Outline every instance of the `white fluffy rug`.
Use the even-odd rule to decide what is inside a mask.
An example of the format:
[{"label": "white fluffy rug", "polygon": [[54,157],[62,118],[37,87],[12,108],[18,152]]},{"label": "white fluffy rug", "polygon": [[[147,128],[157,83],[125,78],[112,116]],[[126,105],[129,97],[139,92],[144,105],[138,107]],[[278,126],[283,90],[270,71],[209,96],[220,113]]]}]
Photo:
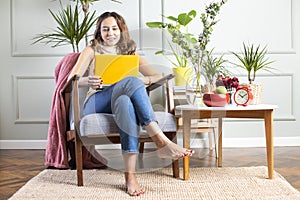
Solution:
[{"label": "white fluffy rug", "polygon": [[187,182],[180,179],[176,179],[171,176],[172,172],[171,168],[166,168],[151,172],[138,174],[138,178],[141,185],[146,189],[146,193],[139,197],[130,197],[125,190],[123,172],[108,169],[102,170],[84,170],[84,187],[77,187],[76,170],[45,170],[32,179],[11,197],[10,200],[25,199],[61,199],[85,199],[89,200],[94,199],[120,199],[124,200],[129,199],[156,199],[172,200],[177,199],[185,199],[226,200],[248,200],[253,199],[258,200],[262,199],[275,200],[279,199],[286,200],[293,200],[300,199],[300,192],[294,188],[279,174],[275,172],[273,180],[267,179],[267,167],[248,167],[230,168],[225,167],[221,168],[190,168],[190,178]]}]

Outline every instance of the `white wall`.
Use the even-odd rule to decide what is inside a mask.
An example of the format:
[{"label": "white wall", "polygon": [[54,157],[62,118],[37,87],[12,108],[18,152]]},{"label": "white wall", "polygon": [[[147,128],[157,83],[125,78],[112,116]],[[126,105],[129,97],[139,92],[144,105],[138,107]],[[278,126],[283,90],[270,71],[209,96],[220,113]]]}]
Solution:
[{"label": "white wall", "polygon": [[[54,48],[41,44],[31,45],[32,39],[37,33],[48,32],[50,28],[54,28],[55,24],[47,9],[58,10],[58,1],[42,0],[2,0],[0,10],[1,37],[0,42],[1,73],[0,86],[0,148],[44,148],[47,134],[49,114],[53,92],[55,85],[53,77],[55,66],[63,55],[72,51],[70,47]],[[216,55],[225,54],[225,57],[233,61],[234,59],[228,52],[241,50],[243,42],[267,45],[270,59],[275,60],[273,67],[279,70],[274,74],[259,72],[256,82],[261,82],[263,86],[263,103],[278,104],[279,108],[275,111],[274,127],[275,133],[275,145],[300,145],[299,128],[300,111],[298,103],[300,96],[300,91],[296,88],[300,83],[300,79],[295,78],[300,74],[300,2],[296,0],[254,0],[250,1],[244,0],[229,0],[221,10],[220,19],[214,30],[210,47],[215,47]],[[139,45],[139,52],[145,55],[148,61],[158,69],[165,72],[170,71],[170,64],[162,57],[152,54],[158,49],[163,48],[161,34],[158,30],[150,30],[145,27],[145,21],[161,21],[161,13],[172,15],[192,9],[202,12],[207,1],[191,0],[187,1],[181,0],[123,0],[123,4],[112,3],[108,0],[102,0],[90,6],[92,10],[96,9],[99,15],[105,10],[115,10],[121,13],[127,21],[133,37]],[[264,135],[263,122],[256,120],[227,120],[224,124],[224,146],[264,146]],[[236,71],[241,81],[246,81],[244,71]],[[197,33],[200,29],[196,21],[191,30]]]}]

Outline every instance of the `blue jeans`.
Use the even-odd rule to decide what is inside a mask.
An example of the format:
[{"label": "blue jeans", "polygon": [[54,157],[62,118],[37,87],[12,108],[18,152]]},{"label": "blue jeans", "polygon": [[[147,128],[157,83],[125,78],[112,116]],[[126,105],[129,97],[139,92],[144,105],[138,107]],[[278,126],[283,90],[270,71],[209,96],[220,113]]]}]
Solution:
[{"label": "blue jeans", "polygon": [[123,153],[138,153],[139,138],[140,126],[144,126],[155,120],[155,115],[144,85],[142,81],[135,77],[128,77],[104,89],[103,91],[96,93],[89,98],[85,104],[84,109],[84,115],[95,113],[105,113],[114,114],[115,121],[118,126],[121,140],[121,145]]}]

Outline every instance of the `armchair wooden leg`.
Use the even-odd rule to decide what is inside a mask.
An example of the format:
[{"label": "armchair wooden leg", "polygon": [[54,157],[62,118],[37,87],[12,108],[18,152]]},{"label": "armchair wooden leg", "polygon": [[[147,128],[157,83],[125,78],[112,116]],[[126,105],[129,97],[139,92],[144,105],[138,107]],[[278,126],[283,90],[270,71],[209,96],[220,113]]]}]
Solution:
[{"label": "armchair wooden leg", "polygon": [[[174,160],[172,161],[172,165],[173,177],[175,178],[179,178],[179,162],[178,160]],[[168,137],[169,139],[173,141],[173,142],[177,144],[177,141],[176,132],[169,134]]]},{"label": "armchair wooden leg", "polygon": [[173,160],[172,165],[173,177],[175,178],[179,178],[179,161],[177,160]]},{"label": "armchair wooden leg", "polygon": [[76,159],[76,163],[77,177],[77,185],[79,186],[83,186],[83,166],[82,149],[82,142],[79,137],[80,136],[76,135],[75,142]]},{"label": "armchair wooden leg", "polygon": [[145,142],[140,142],[140,146],[139,149],[140,155],[143,155],[145,146]]},{"label": "armchair wooden leg", "polygon": [[139,157],[138,163],[140,168],[144,168],[143,156],[144,150],[144,142],[140,142],[139,145],[140,145],[139,148],[139,153],[138,157]]}]

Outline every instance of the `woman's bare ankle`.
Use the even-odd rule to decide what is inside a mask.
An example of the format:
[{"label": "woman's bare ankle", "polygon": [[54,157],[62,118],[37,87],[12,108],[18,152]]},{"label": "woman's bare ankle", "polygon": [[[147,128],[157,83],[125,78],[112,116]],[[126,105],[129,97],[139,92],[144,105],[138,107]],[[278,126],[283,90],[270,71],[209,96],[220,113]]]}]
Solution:
[{"label": "woman's bare ankle", "polygon": [[173,142],[169,140],[166,136],[162,136],[159,134],[152,136],[152,139],[154,143],[155,143],[158,149],[165,147],[165,146],[171,144],[169,143],[173,143]]}]

